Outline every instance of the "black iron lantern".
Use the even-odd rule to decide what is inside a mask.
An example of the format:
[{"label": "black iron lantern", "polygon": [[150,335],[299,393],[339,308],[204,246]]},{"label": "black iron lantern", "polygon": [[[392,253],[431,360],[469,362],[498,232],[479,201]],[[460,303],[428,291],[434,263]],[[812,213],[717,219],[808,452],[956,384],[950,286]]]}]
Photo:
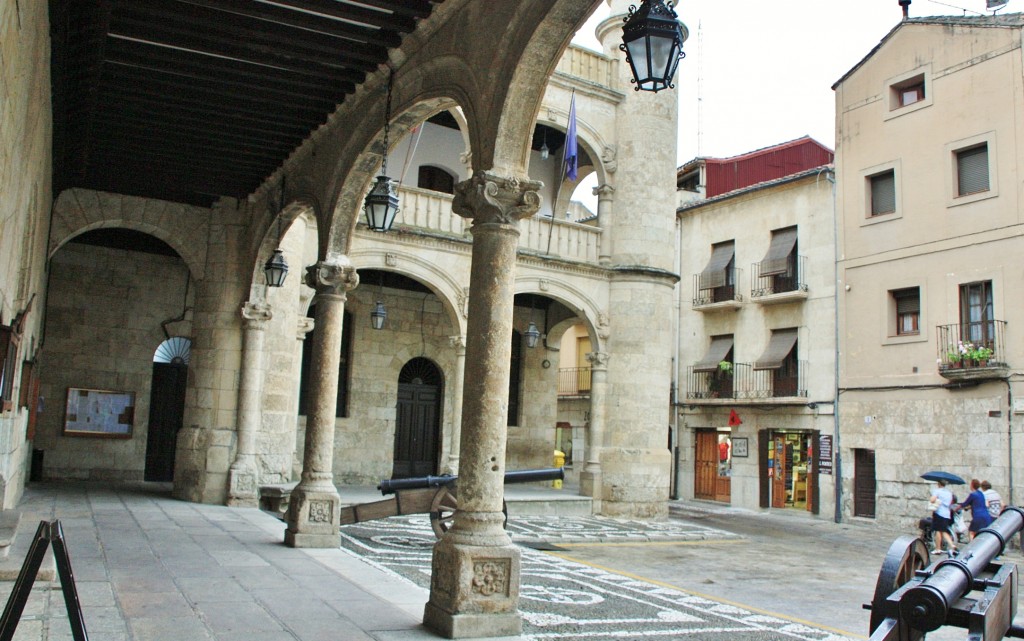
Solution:
[{"label": "black iron lantern", "polygon": [[387,317],[387,312],[383,302],[378,300],[370,314],[371,318],[371,324],[374,330],[382,330]]},{"label": "black iron lantern", "polygon": [[282,287],[288,273],[289,269],[288,265],[283,255],[283,251],[279,248],[274,250],[273,255],[265,262],[263,269],[268,287]]},{"label": "black iron lantern", "polygon": [[683,28],[670,0],[667,4],[664,0],[644,0],[638,10],[631,6],[623,27],[623,43],[620,48],[625,54],[633,75],[632,82],[636,85],[635,89],[655,92],[674,87],[673,80],[679,60],[685,56],[682,47],[685,37]]},{"label": "black iron lantern", "polygon": [[373,187],[367,195],[364,202],[364,209],[368,226],[372,231],[385,232],[389,231],[399,210],[399,199],[395,191],[393,181],[387,175],[387,161],[389,149],[389,134],[393,78],[394,73],[392,69],[389,74],[386,104],[383,144],[383,157],[381,171]]},{"label": "black iron lantern", "polygon": [[527,348],[535,348],[540,337],[540,333],[535,323],[531,320],[529,323],[527,328],[524,333]]}]

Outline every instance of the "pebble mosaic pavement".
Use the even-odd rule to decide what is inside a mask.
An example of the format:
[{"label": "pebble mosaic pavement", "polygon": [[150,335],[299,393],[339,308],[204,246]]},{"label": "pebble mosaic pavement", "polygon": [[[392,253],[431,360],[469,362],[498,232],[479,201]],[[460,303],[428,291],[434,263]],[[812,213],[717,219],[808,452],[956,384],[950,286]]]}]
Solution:
[{"label": "pebble mosaic pavement", "polygon": [[[529,641],[556,639],[563,641],[585,641],[605,639],[624,641],[687,639],[707,641],[853,641],[849,637],[794,621],[746,609],[673,588],[614,573],[541,552],[533,547],[575,543],[649,542],[739,539],[737,535],[706,527],[678,522],[625,521],[598,517],[522,518],[511,519],[507,527],[513,541],[521,545],[522,561],[520,604],[524,627],[522,639]],[[435,539],[427,516],[406,516],[341,527],[341,547],[382,570],[401,577],[421,587],[429,588],[431,552]]]}]

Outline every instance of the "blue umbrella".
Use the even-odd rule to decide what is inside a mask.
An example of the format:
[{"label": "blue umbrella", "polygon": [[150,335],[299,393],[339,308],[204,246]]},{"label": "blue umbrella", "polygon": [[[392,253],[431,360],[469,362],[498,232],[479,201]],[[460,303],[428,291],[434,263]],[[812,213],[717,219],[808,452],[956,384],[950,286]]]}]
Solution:
[{"label": "blue umbrella", "polygon": [[964,479],[954,474],[942,471],[931,471],[921,475],[921,478],[931,481],[945,481],[946,483],[959,485],[967,483]]}]

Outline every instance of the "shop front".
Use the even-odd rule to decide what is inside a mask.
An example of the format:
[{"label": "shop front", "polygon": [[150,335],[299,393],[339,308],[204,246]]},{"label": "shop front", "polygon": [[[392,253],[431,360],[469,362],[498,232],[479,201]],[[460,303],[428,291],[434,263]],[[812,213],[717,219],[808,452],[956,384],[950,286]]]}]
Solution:
[{"label": "shop front", "polygon": [[776,429],[760,431],[760,507],[802,510],[817,514],[819,510],[818,468],[820,435],[818,431]]}]

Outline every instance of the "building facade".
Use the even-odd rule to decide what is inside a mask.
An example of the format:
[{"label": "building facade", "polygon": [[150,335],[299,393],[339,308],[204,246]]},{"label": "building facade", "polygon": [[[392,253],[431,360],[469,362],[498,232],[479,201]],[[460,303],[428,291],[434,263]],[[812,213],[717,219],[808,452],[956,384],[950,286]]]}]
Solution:
[{"label": "building facade", "polygon": [[841,442],[835,447],[843,462],[840,514],[907,526],[923,515],[930,487],[919,475],[935,469],[989,481],[1010,504],[1019,499],[1021,402],[1018,366],[1024,356],[1015,329],[1023,312],[1017,294],[1023,282],[1016,258],[1021,252],[1020,176],[1022,100],[1021,14],[980,17],[908,18],[892,30],[871,53],[836,83],[837,141],[838,286],[840,426]]},{"label": "building facade", "polygon": [[831,447],[835,434],[834,187],[831,151],[807,137],[728,159],[696,159],[679,169],[680,191],[698,196],[679,206],[680,274],[676,410],[676,493],[682,496],[719,501],[746,508],[792,509],[832,516],[834,486]]}]

